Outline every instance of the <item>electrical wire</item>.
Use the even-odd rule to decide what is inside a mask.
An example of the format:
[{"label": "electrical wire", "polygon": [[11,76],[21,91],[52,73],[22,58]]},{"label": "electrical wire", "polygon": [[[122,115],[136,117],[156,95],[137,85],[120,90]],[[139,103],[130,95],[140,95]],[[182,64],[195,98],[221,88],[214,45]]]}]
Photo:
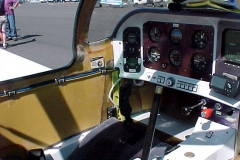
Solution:
[{"label": "electrical wire", "polygon": [[115,103],[112,98],[112,96],[111,98],[113,90],[118,83],[123,79],[121,78],[119,78],[112,86],[109,91],[108,97],[110,100],[114,105],[114,106],[118,107],[117,103],[116,105]]}]

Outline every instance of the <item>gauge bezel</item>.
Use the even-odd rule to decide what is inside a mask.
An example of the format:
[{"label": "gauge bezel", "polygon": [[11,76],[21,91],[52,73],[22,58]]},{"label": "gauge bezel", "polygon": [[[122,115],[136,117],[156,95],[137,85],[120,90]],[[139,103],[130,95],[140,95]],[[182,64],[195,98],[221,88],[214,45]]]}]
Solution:
[{"label": "gauge bezel", "polygon": [[183,37],[182,31],[178,28],[173,28],[170,33],[170,40],[172,44],[177,45],[181,44]]},{"label": "gauge bezel", "polygon": [[138,39],[138,34],[134,32],[130,32],[126,34],[126,39],[128,43],[136,43]]},{"label": "gauge bezel", "polygon": [[[161,54],[159,48],[155,46],[153,46],[149,48],[148,51],[148,57],[149,61],[153,62],[154,63],[158,63],[161,57]],[[155,50],[156,50],[158,55],[160,56],[158,57],[153,57],[152,55],[152,51]]]},{"label": "gauge bezel", "polygon": [[[191,61],[191,65],[193,70],[201,72],[205,71],[207,67],[207,60],[205,55],[201,53],[196,53],[194,54],[193,55]],[[196,60],[200,62],[196,63]],[[200,64],[200,63],[204,63],[205,64]],[[201,56],[199,57],[196,56]]]},{"label": "gauge bezel", "polygon": [[[182,63],[182,55],[180,51],[175,49],[173,50],[169,53],[169,60],[172,65],[176,66],[180,66]],[[177,58],[174,56],[179,56]],[[177,61],[175,60],[178,59]]]},{"label": "gauge bezel", "polygon": [[[159,29],[158,28],[154,26],[155,27],[151,27],[148,34],[149,38],[152,42],[156,43],[160,41],[161,34]],[[153,33],[154,32],[156,33]]]},{"label": "gauge bezel", "polygon": [[[207,34],[204,30],[196,30],[193,35],[192,38],[192,39],[194,46],[195,46],[200,49],[204,49],[207,45],[208,41]],[[202,36],[204,37],[201,37]]]}]

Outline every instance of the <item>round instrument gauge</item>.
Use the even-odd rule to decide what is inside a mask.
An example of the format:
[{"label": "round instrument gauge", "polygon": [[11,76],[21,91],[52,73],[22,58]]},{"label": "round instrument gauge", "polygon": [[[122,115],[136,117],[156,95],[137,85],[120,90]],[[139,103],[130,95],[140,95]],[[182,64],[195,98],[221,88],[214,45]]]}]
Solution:
[{"label": "round instrument gauge", "polygon": [[137,37],[138,35],[134,32],[130,32],[126,35],[127,41],[127,42],[131,43],[135,43],[137,41]]},{"label": "round instrument gauge", "polygon": [[180,52],[181,51],[175,50],[174,50],[170,52],[169,57],[170,63],[174,65],[175,66],[180,66],[182,62],[182,56]]},{"label": "round instrument gauge", "polygon": [[158,42],[160,39],[160,32],[158,28],[156,27],[152,27],[149,32],[149,37],[152,42]]},{"label": "round instrument gauge", "polygon": [[127,62],[126,60],[127,65],[131,67],[132,68],[136,67],[138,63],[138,62],[137,58],[133,57],[127,58]]},{"label": "round instrument gauge", "polygon": [[207,37],[206,33],[202,30],[199,30],[195,32],[193,36],[193,42],[196,47],[200,49],[202,49],[206,47],[207,43]]},{"label": "round instrument gauge", "polygon": [[151,47],[148,52],[148,57],[151,62],[158,62],[160,58],[161,57],[160,52],[158,48],[154,46],[155,47]]},{"label": "round instrument gauge", "polygon": [[181,29],[175,28],[171,31],[170,38],[171,42],[175,45],[177,45],[181,43],[182,39],[182,32],[179,30]]},{"label": "round instrument gauge", "polygon": [[200,53],[197,53],[193,55],[192,60],[192,66],[194,70],[199,71],[204,71],[206,69],[206,65],[207,65],[206,59],[204,55]]}]

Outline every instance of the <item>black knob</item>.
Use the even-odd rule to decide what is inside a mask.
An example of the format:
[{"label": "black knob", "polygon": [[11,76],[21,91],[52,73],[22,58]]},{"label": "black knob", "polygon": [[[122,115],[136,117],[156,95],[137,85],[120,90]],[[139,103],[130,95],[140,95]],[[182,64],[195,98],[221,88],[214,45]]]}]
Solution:
[{"label": "black knob", "polygon": [[181,109],[181,113],[184,115],[189,115],[192,110],[190,107],[182,107]]},{"label": "black knob", "polygon": [[170,77],[166,80],[166,84],[169,86],[173,86],[175,82],[174,78]]}]

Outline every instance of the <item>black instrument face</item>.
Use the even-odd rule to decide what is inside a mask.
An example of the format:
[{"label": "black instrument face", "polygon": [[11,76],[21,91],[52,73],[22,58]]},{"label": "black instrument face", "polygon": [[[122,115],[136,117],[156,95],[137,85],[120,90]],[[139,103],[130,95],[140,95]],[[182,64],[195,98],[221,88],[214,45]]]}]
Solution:
[{"label": "black instrument face", "polygon": [[134,32],[129,32],[127,35],[127,41],[130,43],[136,43],[137,41],[138,35]]},{"label": "black instrument face", "polygon": [[149,37],[152,42],[159,42],[160,38],[160,32],[158,28],[156,27],[152,27],[149,32]]},{"label": "black instrument face", "polygon": [[196,47],[200,49],[202,49],[206,47],[207,43],[207,35],[205,31],[201,30],[198,30],[194,33],[193,38],[193,42]]},{"label": "black instrument face", "polygon": [[192,62],[192,66],[194,70],[199,71],[205,71],[206,67],[207,64],[206,59],[204,55],[200,53],[197,53],[193,55]]},{"label": "black instrument face", "polygon": [[180,66],[182,62],[182,56],[180,52],[181,51],[176,50],[172,50],[170,53],[169,57],[170,63],[174,65],[175,66]]}]

